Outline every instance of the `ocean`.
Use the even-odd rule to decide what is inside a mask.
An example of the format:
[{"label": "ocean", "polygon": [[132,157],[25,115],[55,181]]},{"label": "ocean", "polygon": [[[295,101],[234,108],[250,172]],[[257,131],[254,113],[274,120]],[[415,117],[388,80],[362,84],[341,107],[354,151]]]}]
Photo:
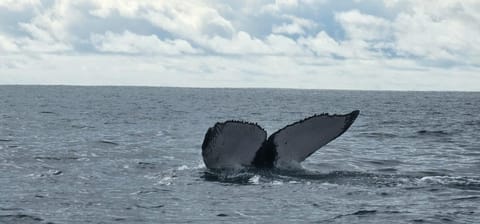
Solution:
[{"label": "ocean", "polygon": [[[261,89],[216,89],[137,87],[18,86],[0,86],[0,223],[480,223],[480,92],[415,92]],[[302,163],[302,168],[224,172],[212,172],[206,169],[201,157],[201,146],[206,130],[217,122],[234,119],[259,123],[270,134],[290,123],[319,113],[344,114],[359,109],[361,114],[347,132],[319,150]]]}]

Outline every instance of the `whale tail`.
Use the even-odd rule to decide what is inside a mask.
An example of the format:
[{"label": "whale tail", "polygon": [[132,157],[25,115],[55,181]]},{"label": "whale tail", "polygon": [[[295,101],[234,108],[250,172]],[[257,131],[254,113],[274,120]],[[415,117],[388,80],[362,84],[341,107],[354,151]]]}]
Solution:
[{"label": "whale tail", "polygon": [[229,168],[238,168],[251,166],[271,168],[278,164],[294,162],[300,163],[307,158],[317,150],[343,134],[353,123],[360,113],[357,109],[348,114],[340,115],[336,115],[322,114],[313,116],[291,124],[275,132],[267,139],[265,130],[256,124],[238,121],[228,121],[216,124],[207,130],[202,147],[202,155],[205,163],[208,168],[218,169]]},{"label": "whale tail", "polygon": [[251,165],[257,151],[265,140],[267,135],[266,131],[256,124],[239,121],[227,121],[220,123],[216,123],[213,127],[209,128],[205,136],[202,146],[202,154],[204,162],[208,168],[212,169],[235,168],[239,168]]}]

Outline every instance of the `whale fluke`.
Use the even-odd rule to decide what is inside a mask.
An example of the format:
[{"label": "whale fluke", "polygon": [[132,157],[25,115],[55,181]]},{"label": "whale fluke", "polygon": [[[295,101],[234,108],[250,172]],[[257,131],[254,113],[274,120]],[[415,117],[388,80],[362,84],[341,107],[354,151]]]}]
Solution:
[{"label": "whale fluke", "polygon": [[240,121],[228,121],[217,123],[207,131],[202,146],[202,156],[207,168],[215,169],[250,167],[271,168],[279,164],[294,162],[300,163],[320,148],[341,135],[351,126],[359,114],[358,109],[348,114],[340,115],[319,114],[302,120],[289,125],[275,132],[267,139],[267,132],[257,124]]},{"label": "whale fluke", "polygon": [[232,120],[220,123],[216,123],[213,127],[209,128],[205,136],[202,146],[202,153],[203,159],[207,167],[215,169],[226,168],[238,168],[252,165],[251,164],[257,151],[265,140],[267,135],[266,131],[256,124],[245,122]]}]

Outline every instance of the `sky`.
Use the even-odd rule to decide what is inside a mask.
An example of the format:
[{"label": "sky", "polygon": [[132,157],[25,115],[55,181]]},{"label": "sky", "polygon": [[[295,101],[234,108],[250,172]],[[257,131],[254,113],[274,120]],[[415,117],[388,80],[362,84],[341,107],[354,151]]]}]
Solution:
[{"label": "sky", "polygon": [[184,0],[180,1],[138,0],[0,0],[0,84],[107,85],[166,86],[193,87],[243,87],[376,90],[480,91],[480,0],[343,0],[339,1],[319,0]]}]

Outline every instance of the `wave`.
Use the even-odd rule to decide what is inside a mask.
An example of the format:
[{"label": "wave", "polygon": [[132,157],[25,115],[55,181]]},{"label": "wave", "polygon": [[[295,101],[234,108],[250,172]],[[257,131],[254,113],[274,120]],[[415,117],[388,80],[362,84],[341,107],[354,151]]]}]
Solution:
[{"label": "wave", "polygon": [[476,126],[480,125],[480,121],[478,120],[467,120],[469,121],[465,121],[464,124],[468,126]]},{"label": "wave", "polygon": [[36,216],[24,214],[14,214],[10,215],[0,215],[0,223],[40,223],[44,220],[41,218]]},{"label": "wave", "polygon": [[365,132],[357,134],[358,137],[377,138],[395,138],[399,136],[397,135],[392,133],[382,132]]},{"label": "wave", "polygon": [[419,183],[430,185],[440,185],[449,187],[462,189],[467,190],[479,190],[480,192],[480,177],[458,176],[426,176],[419,179]]},{"label": "wave", "polygon": [[98,143],[110,145],[119,145],[119,143],[109,140],[103,139],[96,142],[98,142]]},{"label": "wave", "polygon": [[245,185],[254,184],[258,184],[260,180],[260,176],[257,176],[257,179],[251,179],[258,175],[252,172],[244,171],[214,171],[208,170],[204,172],[203,173],[202,178],[207,181],[235,184]]},{"label": "wave", "polygon": [[279,185],[283,183],[296,184],[302,183],[307,184],[314,182],[334,184],[346,184],[350,185],[361,184],[368,184],[389,185],[395,184],[394,175],[372,173],[352,171],[336,171],[325,173],[314,172],[303,169],[273,169],[269,170],[259,169],[243,169],[239,170],[205,170],[201,176],[204,180],[234,184],[240,184],[244,185],[255,184],[264,184]]},{"label": "wave", "polygon": [[35,156],[34,159],[39,160],[53,160],[57,161],[68,160],[79,160],[80,158],[81,157],[68,156],[64,157],[48,156]]},{"label": "wave", "polygon": [[417,131],[418,136],[419,135],[434,136],[447,136],[451,134],[447,132],[442,130],[433,130],[435,131],[429,130],[419,130],[421,131]]},{"label": "wave", "polygon": [[58,114],[52,111],[41,111],[38,113],[43,114],[51,114],[56,115]]},{"label": "wave", "polygon": [[351,171],[335,171],[327,173],[323,173],[315,172],[304,169],[291,169],[293,170],[281,169],[264,170],[258,169],[243,169],[241,170],[204,170],[201,176],[204,180],[233,184],[250,185],[266,184],[269,185],[279,185],[284,183],[291,184],[309,184],[314,183],[342,185],[368,185],[378,187],[403,187],[407,189],[414,189],[440,187],[457,188],[471,190],[480,190],[480,177],[472,176],[434,176],[422,175],[418,172],[416,175],[408,174],[390,174],[369,172]]},{"label": "wave", "polygon": [[378,212],[377,210],[358,210],[358,211],[351,213],[338,215],[333,218],[333,219],[337,219],[342,218],[348,216],[363,216],[372,215]]},{"label": "wave", "polygon": [[377,159],[373,160],[365,160],[365,162],[375,165],[380,166],[396,166],[402,164],[403,162],[399,160],[389,159]]},{"label": "wave", "polygon": [[451,200],[458,201],[473,200],[479,200],[480,198],[480,196],[468,196],[466,197],[460,197],[451,199]]}]

